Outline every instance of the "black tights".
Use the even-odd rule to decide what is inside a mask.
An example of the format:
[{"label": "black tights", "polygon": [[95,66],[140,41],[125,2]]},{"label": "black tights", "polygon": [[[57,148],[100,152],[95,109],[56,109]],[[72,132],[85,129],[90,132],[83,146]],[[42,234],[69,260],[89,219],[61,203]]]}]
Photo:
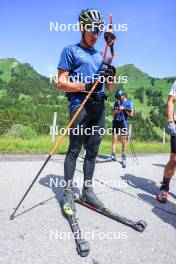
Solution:
[{"label": "black tights", "polygon": [[[97,130],[104,127],[105,120],[104,111],[104,102],[93,102],[86,105],[82,110],[73,124],[72,127],[73,128],[79,127],[79,132],[84,132],[87,127],[87,132],[92,135],[85,135],[85,133],[79,133],[79,135],[73,135],[73,131],[71,129],[69,138],[70,142],[67,155],[66,156],[64,166],[64,178],[67,183],[72,181],[74,174],[76,166],[76,160],[81,150],[83,143],[85,148],[86,153],[83,166],[84,178],[84,182],[91,182],[93,175],[95,167],[95,160],[98,153],[99,147],[102,137]],[[71,119],[76,110],[73,110],[70,117]],[[95,130],[93,134],[92,127],[95,126]]]}]

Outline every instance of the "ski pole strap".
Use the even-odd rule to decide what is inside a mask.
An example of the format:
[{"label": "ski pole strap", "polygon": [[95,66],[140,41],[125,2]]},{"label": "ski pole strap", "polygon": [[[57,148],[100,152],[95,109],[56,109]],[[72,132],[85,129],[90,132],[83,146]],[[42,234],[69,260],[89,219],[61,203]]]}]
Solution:
[{"label": "ski pole strap", "polygon": [[114,43],[116,39],[116,36],[114,35],[115,34],[109,31],[106,31],[104,34],[104,38],[106,42],[109,47],[113,46]]},{"label": "ski pole strap", "polygon": [[115,34],[112,31],[112,15],[110,15],[110,23],[108,29],[104,34],[104,38],[106,43],[108,47],[110,47],[111,56],[110,57],[108,60],[109,65],[112,61],[115,55],[114,49],[114,45],[116,38]]}]

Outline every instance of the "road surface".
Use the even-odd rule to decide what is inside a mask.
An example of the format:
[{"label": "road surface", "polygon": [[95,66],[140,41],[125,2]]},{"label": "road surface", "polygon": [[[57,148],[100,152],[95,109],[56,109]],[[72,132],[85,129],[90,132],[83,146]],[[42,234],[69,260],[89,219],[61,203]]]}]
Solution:
[{"label": "road surface", "polygon": [[[130,228],[96,213],[77,204],[77,214],[79,218],[80,227],[83,231],[83,236],[89,240],[91,249],[88,257],[82,258],[77,254],[75,242],[71,235],[69,225],[66,218],[62,215],[60,204],[63,192],[62,186],[64,185],[63,176],[63,168],[64,156],[54,156],[46,167],[19,209],[14,220],[10,222],[9,217],[15,207],[30,184],[46,158],[46,156],[26,156],[0,155],[0,221],[1,225],[0,232],[0,263],[7,264],[43,264],[47,263],[54,264],[110,264],[114,263],[123,264],[131,264],[142,263],[149,264],[153,263],[158,264],[174,264],[176,257],[175,245],[176,243],[176,181],[174,177],[171,183],[169,200],[166,205],[160,204],[155,200],[155,195],[162,179],[163,169],[168,159],[169,154],[156,154],[154,155],[142,155],[138,156],[139,165],[137,166],[131,157],[128,158],[128,165],[126,169],[122,169],[120,162],[114,162],[100,163],[96,165],[94,188],[99,198],[110,208],[116,212],[133,220],[138,220],[143,219],[147,221],[148,225],[144,233],[139,233]],[[77,192],[83,178],[81,162],[77,162],[77,170],[75,173],[75,190]]]}]

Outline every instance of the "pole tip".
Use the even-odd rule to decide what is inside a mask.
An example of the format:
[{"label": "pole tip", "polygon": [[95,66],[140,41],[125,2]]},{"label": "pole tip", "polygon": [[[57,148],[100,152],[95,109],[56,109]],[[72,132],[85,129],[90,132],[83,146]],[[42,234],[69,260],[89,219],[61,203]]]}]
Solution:
[{"label": "pole tip", "polygon": [[10,216],[10,220],[13,220],[14,219],[14,215],[13,214]]}]

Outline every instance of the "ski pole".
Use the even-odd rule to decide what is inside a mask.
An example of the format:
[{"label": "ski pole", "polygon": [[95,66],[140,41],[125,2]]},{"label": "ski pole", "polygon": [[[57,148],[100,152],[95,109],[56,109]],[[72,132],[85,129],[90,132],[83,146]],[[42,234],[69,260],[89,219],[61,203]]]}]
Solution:
[{"label": "ski pole", "polygon": [[135,152],[134,146],[131,140],[131,144],[133,151],[134,156],[136,160],[138,166],[138,161],[137,156]]},{"label": "ski pole", "polygon": [[132,155],[134,163],[135,163],[135,159],[133,151],[131,144],[131,141],[130,144],[130,148]]},{"label": "ski pole", "polygon": [[136,161],[137,165],[139,165],[136,153],[135,152],[134,146],[131,140],[130,141],[130,146],[133,158],[134,162]]},{"label": "ski pole", "polygon": [[[65,132],[57,139],[56,143],[39,171],[28,188],[24,195],[17,206],[14,210],[10,217],[10,220],[13,220],[16,212],[22,203],[32,187],[43,170],[48,162],[50,160],[51,156],[55,154],[56,150],[59,146],[63,140],[65,135],[74,122],[81,111],[90,97],[92,93],[93,93],[97,86],[101,77],[94,83],[94,84],[90,91],[88,93],[84,100],[74,115],[69,123],[65,129]],[[110,47],[112,53],[113,48],[114,40],[115,42],[115,37],[113,33],[110,35],[112,28],[109,27],[109,31],[107,33],[107,40],[105,37],[106,44],[104,52],[103,61],[105,61],[108,49],[108,47]],[[110,24],[112,24],[112,15],[110,15]],[[111,59],[112,62],[113,55],[113,53],[110,59]],[[109,41],[110,39],[111,41],[111,42]]]}]

